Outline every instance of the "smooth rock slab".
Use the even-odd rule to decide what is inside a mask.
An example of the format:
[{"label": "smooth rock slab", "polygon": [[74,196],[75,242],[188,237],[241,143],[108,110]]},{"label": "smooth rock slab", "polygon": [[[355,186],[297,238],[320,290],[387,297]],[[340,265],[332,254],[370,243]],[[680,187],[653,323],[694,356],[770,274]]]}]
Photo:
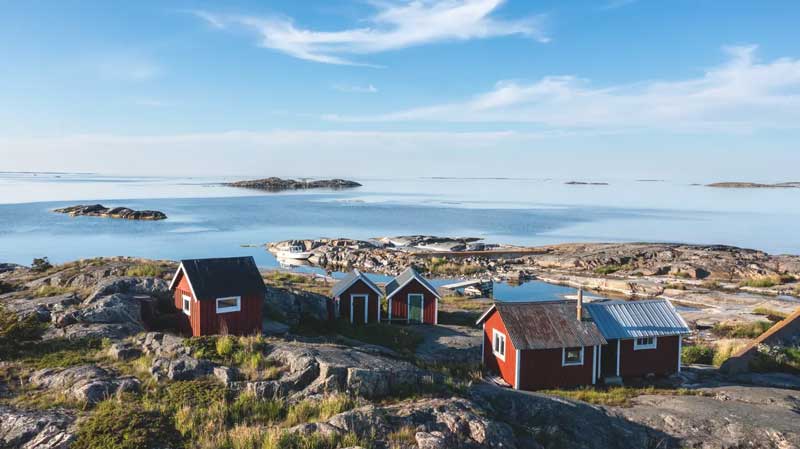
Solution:
[{"label": "smooth rock slab", "polygon": [[37,371],[30,375],[29,381],[38,387],[50,390],[57,390],[62,391],[76,400],[92,404],[102,401],[120,392],[129,392],[138,391],[140,386],[139,380],[131,376],[116,377],[114,373],[94,365],[81,365],[63,369],[59,368],[49,368]]},{"label": "smooth rock slab", "polygon": [[67,449],[75,439],[73,430],[74,416],[67,412],[59,410],[38,410],[34,411],[22,410],[0,405],[0,447],[11,449]]}]

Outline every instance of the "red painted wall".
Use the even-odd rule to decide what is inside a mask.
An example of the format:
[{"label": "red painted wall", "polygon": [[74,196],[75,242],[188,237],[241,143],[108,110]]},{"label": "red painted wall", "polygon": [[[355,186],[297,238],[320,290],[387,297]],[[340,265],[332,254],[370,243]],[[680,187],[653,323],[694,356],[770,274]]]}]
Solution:
[{"label": "red painted wall", "polygon": [[185,332],[195,336],[221,334],[227,334],[246,335],[260,333],[262,324],[263,295],[257,295],[243,296],[240,303],[241,311],[221,314],[216,314],[216,298],[202,298],[198,301],[193,297],[186,277],[179,273],[180,278],[175,288],[174,297],[175,307],[182,311],[182,295],[192,296],[191,309],[191,315],[187,316],[182,313],[180,326]]},{"label": "red painted wall", "polygon": [[[366,285],[362,280],[357,281],[339,296],[340,300],[340,317],[346,320],[349,320],[350,312],[351,295],[356,294],[358,295],[363,294],[368,295],[368,302],[369,306],[368,315],[368,322],[378,322],[379,296],[371,288]],[[358,320],[354,315],[354,320],[357,324],[363,322],[363,315]],[[363,314],[363,308],[361,312]]]},{"label": "red painted wall", "polygon": [[[507,383],[513,387],[515,382],[516,358],[516,351],[505,326],[500,317],[500,315],[495,309],[484,322],[483,349],[483,361],[485,369],[490,372],[499,374]],[[499,359],[493,352],[493,330],[497,330],[506,336],[506,347],[505,360]]]},{"label": "red painted wall", "polygon": [[568,366],[562,366],[562,348],[539,350],[527,350],[521,351],[520,380],[520,389],[529,390],[570,387],[592,384],[593,356],[593,347],[584,347],[584,365]]},{"label": "red painted wall", "polygon": [[665,375],[677,372],[679,336],[663,336],[657,338],[657,345],[656,349],[641,350],[634,350],[634,339],[621,340],[620,345],[620,373],[622,377],[633,376],[641,376],[652,373],[653,374]]},{"label": "red painted wall", "polygon": [[392,320],[399,320],[408,318],[408,294],[424,294],[423,322],[427,324],[435,324],[438,322],[437,317],[437,297],[429,290],[416,280],[413,280],[394,294],[391,299],[392,316]]}]

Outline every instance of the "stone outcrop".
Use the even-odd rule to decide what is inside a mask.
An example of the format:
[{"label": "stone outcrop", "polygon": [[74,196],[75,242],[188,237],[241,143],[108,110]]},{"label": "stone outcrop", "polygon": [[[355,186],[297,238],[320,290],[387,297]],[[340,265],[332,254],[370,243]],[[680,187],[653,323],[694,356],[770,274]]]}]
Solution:
[{"label": "stone outcrop", "polygon": [[68,449],[75,438],[74,422],[75,418],[73,414],[62,410],[23,410],[0,405],[0,447],[11,449]]},{"label": "stone outcrop", "polygon": [[268,357],[287,369],[279,379],[268,381],[239,381],[232,384],[233,388],[240,391],[250,391],[261,397],[270,398],[276,396],[297,400],[321,394],[346,393],[366,398],[377,399],[399,391],[411,390],[425,382],[431,383],[435,380],[433,375],[419,369],[407,362],[388,358],[362,351],[357,348],[330,344],[315,344],[295,342],[287,342],[274,348]]},{"label": "stone outcrop", "polygon": [[119,339],[144,331],[141,313],[141,303],[154,300],[150,296],[138,295],[134,296],[125,294],[116,293],[110,295],[97,297],[93,295],[78,306],[71,307],[60,313],[53,313],[52,319],[55,326],[50,328],[45,334],[45,338],[84,338],[89,337]]},{"label": "stone outcrop", "polygon": [[93,205],[79,205],[62,208],[53,209],[54,212],[67,214],[71,216],[89,216],[124,219],[139,220],[163,220],[167,218],[166,214],[160,211],[148,210],[135,210],[125,207],[120,207],[108,208],[98,203]]},{"label": "stone outcrop", "polygon": [[72,399],[90,404],[94,404],[122,392],[134,392],[139,390],[140,384],[139,380],[132,376],[118,376],[109,370],[93,365],[82,365],[62,369],[58,368],[50,368],[37,371],[31,374],[29,381],[37,387],[66,393]]},{"label": "stone outcrop", "polygon": [[342,189],[359,187],[362,185],[354,181],[339,179],[311,180],[306,181],[302,180],[284,179],[276,177],[268,178],[233,182],[223,184],[227,186],[270,191],[298,190],[307,189]]},{"label": "stone outcrop", "polygon": [[268,286],[266,290],[265,305],[267,309],[267,313],[277,316],[285,323],[291,325],[296,325],[300,323],[302,319],[327,320],[327,297],[323,295],[307,291],[292,289],[280,288]]}]

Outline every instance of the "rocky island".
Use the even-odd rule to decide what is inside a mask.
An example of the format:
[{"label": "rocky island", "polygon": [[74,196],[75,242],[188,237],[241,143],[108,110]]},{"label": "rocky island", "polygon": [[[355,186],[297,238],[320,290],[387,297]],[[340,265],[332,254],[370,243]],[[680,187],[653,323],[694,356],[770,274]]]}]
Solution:
[{"label": "rocky island", "polygon": [[[800,446],[797,417],[799,379],[793,375],[771,372],[728,375],[708,366],[686,366],[679,375],[614,389],[568,390],[522,393],[482,381],[475,360],[481,345],[479,328],[452,324],[453,315],[443,314],[439,326],[328,326],[324,322],[329,281],[308,275],[263,272],[267,289],[265,330],[283,329],[269,336],[217,336],[185,338],[170,325],[174,308],[169,282],[177,262],[119,257],[82,260],[43,269],[0,262],[0,447],[34,449],[231,447],[334,448],[359,447],[439,449],[460,448],[533,449],[576,447],[589,449],[658,447],[663,448],[787,448]],[[464,334],[472,349],[471,366],[463,362],[453,365],[441,355],[453,352],[452,338]],[[548,252],[559,257],[589,260],[588,248]],[[468,238],[452,241],[463,252],[474,251]],[[596,261],[613,252],[608,246],[594,249]],[[421,358],[432,348],[439,348],[435,364]],[[419,236],[395,242],[428,243],[433,240]],[[745,252],[759,266],[759,254]]]},{"label": "rocky island", "polygon": [[581,185],[602,186],[606,186],[610,184],[606,182],[597,182],[575,181],[569,181],[564,183],[566,184],[564,185]]},{"label": "rocky island", "polygon": [[111,218],[137,220],[162,220],[167,219],[167,215],[160,211],[148,210],[135,210],[125,207],[120,207],[108,208],[98,203],[93,205],[78,205],[62,208],[54,209],[54,212],[67,214],[71,216],[91,216]]},{"label": "rocky island", "polygon": [[718,182],[705,185],[708,187],[721,188],[800,188],[800,182],[788,182],[769,184],[749,182]]},{"label": "rocky island", "polygon": [[276,177],[270,177],[262,179],[249,180],[226,183],[223,185],[234,187],[270,191],[298,190],[311,189],[345,189],[363,186],[359,183],[354,181],[341,179],[305,180],[284,179]]}]

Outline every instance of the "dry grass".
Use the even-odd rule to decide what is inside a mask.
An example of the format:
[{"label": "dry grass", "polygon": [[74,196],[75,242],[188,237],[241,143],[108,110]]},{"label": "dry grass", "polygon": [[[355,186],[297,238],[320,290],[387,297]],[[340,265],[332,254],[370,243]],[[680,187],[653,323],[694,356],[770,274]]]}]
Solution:
[{"label": "dry grass", "polygon": [[730,357],[748,344],[748,341],[739,339],[725,339],[715,342],[715,351],[712,363],[715,366],[719,367]]},{"label": "dry grass", "polygon": [[668,389],[656,388],[651,386],[642,388],[622,386],[623,387],[585,387],[574,389],[558,389],[541,391],[543,393],[552,395],[599,405],[616,406],[630,406],[633,398],[643,395],[701,395],[702,393],[696,390],[682,389]]}]

